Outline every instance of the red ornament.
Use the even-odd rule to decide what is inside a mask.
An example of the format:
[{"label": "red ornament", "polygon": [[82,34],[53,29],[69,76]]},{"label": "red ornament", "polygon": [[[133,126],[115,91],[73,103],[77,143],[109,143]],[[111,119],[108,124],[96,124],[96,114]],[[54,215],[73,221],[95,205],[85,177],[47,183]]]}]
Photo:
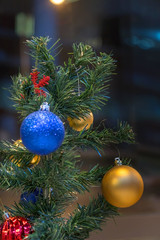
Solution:
[{"label": "red ornament", "polygon": [[27,239],[29,234],[31,231],[31,225],[28,221],[28,220],[22,217],[9,217],[4,223],[2,227],[2,234],[0,239],[3,240],[20,240],[24,239],[24,236],[26,240]]}]

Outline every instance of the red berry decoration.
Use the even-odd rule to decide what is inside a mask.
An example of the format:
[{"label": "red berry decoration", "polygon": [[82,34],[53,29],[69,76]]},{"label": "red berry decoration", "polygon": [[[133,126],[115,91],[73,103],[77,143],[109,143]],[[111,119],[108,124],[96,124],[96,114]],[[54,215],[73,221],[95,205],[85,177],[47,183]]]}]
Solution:
[{"label": "red berry decoration", "polygon": [[4,223],[2,229],[2,235],[0,239],[3,240],[21,240],[25,238],[26,240],[31,230],[31,225],[28,221],[28,220],[22,217],[9,217]]},{"label": "red berry decoration", "polygon": [[43,75],[43,77],[41,80],[40,79],[38,84],[38,78],[39,72],[35,70],[34,69],[33,73],[30,73],[32,82],[33,82],[34,89],[35,93],[39,95],[39,96],[44,95],[42,96],[46,97],[46,94],[44,90],[39,88],[43,87],[44,87],[44,86],[49,84],[50,77],[48,76]]}]

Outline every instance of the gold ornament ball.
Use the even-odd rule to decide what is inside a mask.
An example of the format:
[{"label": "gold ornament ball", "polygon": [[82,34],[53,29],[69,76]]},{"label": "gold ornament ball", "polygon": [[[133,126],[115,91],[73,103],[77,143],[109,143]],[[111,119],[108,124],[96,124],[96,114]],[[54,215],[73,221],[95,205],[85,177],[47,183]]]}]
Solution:
[{"label": "gold ornament ball", "polygon": [[85,115],[85,117],[77,119],[78,118],[74,118],[68,117],[67,119],[71,128],[77,131],[82,131],[85,127],[85,130],[89,129],[90,127],[93,123],[94,118],[92,112],[89,112],[89,113]]},{"label": "gold ornament ball", "polygon": [[[39,155],[35,155],[31,161],[28,165],[28,167],[30,167],[35,166],[39,164],[40,160],[41,159]],[[16,147],[20,147],[18,146],[24,147],[24,146],[21,139],[19,139],[15,141],[14,144]],[[13,163],[15,160],[13,156],[11,156],[10,159]],[[17,166],[21,167],[23,166],[19,163],[15,163],[17,164]]]},{"label": "gold ornament ball", "polygon": [[124,165],[120,165],[114,167],[107,172],[104,176],[102,180],[102,192],[104,197],[110,204],[119,208],[124,208],[129,207],[135,204],[141,197],[143,193],[144,187],[143,179],[142,178],[140,174],[133,168],[129,166]]}]

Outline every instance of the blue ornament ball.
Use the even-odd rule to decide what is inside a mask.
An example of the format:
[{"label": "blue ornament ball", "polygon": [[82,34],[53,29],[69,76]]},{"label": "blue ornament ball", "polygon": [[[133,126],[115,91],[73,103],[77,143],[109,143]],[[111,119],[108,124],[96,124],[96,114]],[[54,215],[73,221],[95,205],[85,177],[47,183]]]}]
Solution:
[{"label": "blue ornament ball", "polygon": [[23,192],[25,193],[21,194],[20,201],[22,203],[30,203],[35,204],[38,199],[38,197],[43,196],[43,190],[40,188],[41,189],[37,188],[32,192]]},{"label": "blue ornament ball", "polygon": [[30,114],[26,117],[22,123],[20,130],[20,136],[25,147],[31,152],[38,155],[46,155],[51,153],[57,150],[61,145],[64,139],[65,131],[63,124],[59,117],[49,111],[40,110]]}]

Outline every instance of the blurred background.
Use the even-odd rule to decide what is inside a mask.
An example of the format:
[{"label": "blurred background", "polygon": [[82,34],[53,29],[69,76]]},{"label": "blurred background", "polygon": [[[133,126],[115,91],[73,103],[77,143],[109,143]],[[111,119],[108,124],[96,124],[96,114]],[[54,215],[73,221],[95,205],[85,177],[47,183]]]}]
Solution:
[{"label": "blurred background", "polygon": [[[121,216],[104,224],[102,232],[92,233],[89,239],[94,240],[98,239],[105,240],[160,240],[160,229],[159,225],[160,219],[160,81],[159,77],[160,73],[160,1],[156,0],[83,0],[66,2],[62,0],[61,4],[57,5],[48,0],[0,0],[0,101],[0,139],[19,139],[19,125],[16,112],[12,106],[13,104],[9,98],[9,94],[7,90],[11,84],[11,76],[16,75],[19,71],[23,74],[29,74],[31,69],[32,63],[29,57],[25,52],[27,51],[24,41],[33,35],[38,36],[50,36],[53,44],[59,37],[63,45],[63,50],[57,57],[56,61],[60,65],[66,58],[68,52],[71,52],[72,42],[84,42],[92,45],[97,52],[101,51],[112,52],[114,57],[117,61],[117,74],[111,84],[110,93],[111,98],[102,112],[95,113],[95,124],[97,124],[103,119],[105,119],[106,125],[112,127],[116,127],[118,120],[128,121],[132,125],[136,135],[137,144],[133,146],[129,146],[125,145],[119,146],[120,155],[123,157],[127,156],[133,159],[132,164],[142,175],[145,183],[145,189],[143,197],[137,204],[130,208],[120,210]],[[108,166],[107,165],[113,162],[114,158],[119,154],[117,149],[105,149],[105,154],[101,159],[96,152],[89,151],[83,155],[84,168],[88,168],[97,163]],[[8,193],[0,191],[0,197],[5,205],[11,205],[15,200],[18,201],[19,197],[16,193],[10,192]],[[84,203],[88,201],[89,197],[87,194],[79,198],[80,203]],[[93,187],[92,193],[95,194],[101,190]]]}]

